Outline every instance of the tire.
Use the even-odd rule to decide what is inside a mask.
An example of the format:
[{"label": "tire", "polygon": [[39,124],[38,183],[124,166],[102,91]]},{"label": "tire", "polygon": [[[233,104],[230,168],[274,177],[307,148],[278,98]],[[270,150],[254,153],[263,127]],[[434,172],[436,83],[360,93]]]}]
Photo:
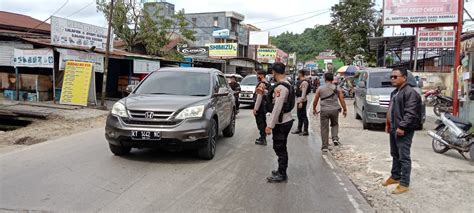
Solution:
[{"label": "tire", "polygon": [[362,111],[362,116],[361,114],[363,126],[364,131],[365,130],[369,130],[370,128],[369,122],[368,124],[367,122],[365,112],[366,111]]},{"label": "tire", "polygon": [[355,103],[354,105],[354,109],[355,119],[360,120],[361,120],[361,116],[357,113],[357,109]]},{"label": "tire", "polygon": [[437,105],[434,105],[433,110],[435,114],[435,115],[439,117],[441,115],[440,108],[439,104],[435,104]]},{"label": "tire", "polygon": [[236,119],[235,112],[233,112],[232,115],[231,119],[231,123],[223,130],[223,136],[226,137],[233,137],[235,133],[235,125]]},{"label": "tire", "polygon": [[115,155],[118,156],[122,156],[130,153],[131,149],[131,147],[126,147],[118,145],[114,145],[109,143],[109,147],[111,152]]},{"label": "tire", "polygon": [[206,160],[211,160],[215,156],[216,148],[216,141],[218,133],[217,132],[217,124],[215,120],[211,118],[210,125],[208,132],[209,137],[206,139],[204,139],[206,143],[202,148],[198,149],[198,153],[197,151],[199,157]]},{"label": "tire", "polygon": [[[446,146],[437,140],[433,139],[432,142],[432,147],[434,151],[435,152],[441,154],[442,154],[448,151],[450,148]],[[439,125],[435,130],[437,135],[442,135],[444,127],[446,127],[443,125]]]}]

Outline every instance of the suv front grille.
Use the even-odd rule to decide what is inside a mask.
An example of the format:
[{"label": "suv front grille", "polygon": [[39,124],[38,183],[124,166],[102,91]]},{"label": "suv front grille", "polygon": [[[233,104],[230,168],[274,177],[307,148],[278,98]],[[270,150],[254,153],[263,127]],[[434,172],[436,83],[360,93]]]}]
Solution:
[{"label": "suv front grille", "polygon": [[[134,110],[129,110],[129,113],[131,118],[150,119],[155,119],[166,120],[174,113],[171,111],[152,111]],[[151,112],[153,113],[153,118],[148,118],[144,115],[147,113]]]},{"label": "suv front grille", "polygon": [[132,125],[136,125],[155,126],[174,126],[180,123],[178,122],[180,121],[173,121],[155,120],[151,120],[147,121],[143,120],[135,120],[124,118],[122,118],[122,120],[125,124]]},{"label": "suv front grille", "polygon": [[390,100],[379,100],[380,106],[385,107],[387,107],[388,109],[390,102]]}]

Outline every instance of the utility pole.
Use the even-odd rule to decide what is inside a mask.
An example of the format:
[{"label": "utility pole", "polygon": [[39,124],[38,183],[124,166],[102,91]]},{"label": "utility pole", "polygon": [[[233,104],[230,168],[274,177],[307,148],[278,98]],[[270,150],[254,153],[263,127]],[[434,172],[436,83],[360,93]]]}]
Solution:
[{"label": "utility pole", "polygon": [[455,53],[453,75],[453,115],[458,116],[459,116],[459,96],[458,92],[459,84],[459,80],[458,71],[461,65],[460,66],[461,48],[461,36],[463,20],[463,0],[458,0],[458,20],[456,28],[455,50]]},{"label": "utility pole", "polygon": [[108,71],[109,59],[110,49],[111,25],[113,14],[113,12],[114,0],[111,0],[109,11],[108,24],[107,36],[106,45],[105,58],[104,67],[103,80],[101,98],[101,106],[105,108],[106,108],[105,97],[106,99],[106,95],[107,75]]}]

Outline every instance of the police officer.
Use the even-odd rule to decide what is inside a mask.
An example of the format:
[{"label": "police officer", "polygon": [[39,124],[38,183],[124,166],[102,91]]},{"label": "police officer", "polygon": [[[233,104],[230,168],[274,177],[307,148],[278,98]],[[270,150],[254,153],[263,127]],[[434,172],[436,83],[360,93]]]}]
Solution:
[{"label": "police officer", "polygon": [[296,92],[297,102],[296,100],[297,107],[298,125],[297,130],[292,132],[292,134],[298,134],[301,136],[307,136],[308,134],[308,126],[307,107],[307,94],[310,92],[309,83],[305,78],[305,70],[300,70],[298,73],[298,81],[296,85]]},{"label": "police officer", "polygon": [[[268,94],[272,96],[272,102],[266,104],[271,104],[273,108],[265,131],[267,135],[273,134],[273,148],[278,158],[278,170],[272,171],[272,176],[268,177],[267,181],[271,183],[287,181],[288,154],[287,149],[287,139],[293,124],[293,120],[291,111],[294,106],[294,92],[292,86],[288,81],[285,72],[285,65],[279,62],[275,62],[272,67],[273,76],[277,82]],[[263,92],[260,88],[258,92],[262,93]]]},{"label": "police officer", "polygon": [[[258,82],[254,95],[255,104],[254,105],[253,113],[255,117],[257,126],[260,136],[255,142],[258,145],[267,145],[265,129],[267,125],[266,120],[266,112],[265,108],[266,100],[265,94],[267,93],[270,86],[270,85],[266,80],[265,76],[266,72],[262,70],[258,70],[257,73]],[[265,92],[258,94],[257,91],[259,89]]]},{"label": "police officer", "polygon": [[240,84],[236,81],[236,77],[234,76],[232,76],[229,85],[234,92],[235,103],[237,111],[236,109],[236,111],[237,115],[239,113],[240,105],[239,99],[239,95],[241,91]]}]

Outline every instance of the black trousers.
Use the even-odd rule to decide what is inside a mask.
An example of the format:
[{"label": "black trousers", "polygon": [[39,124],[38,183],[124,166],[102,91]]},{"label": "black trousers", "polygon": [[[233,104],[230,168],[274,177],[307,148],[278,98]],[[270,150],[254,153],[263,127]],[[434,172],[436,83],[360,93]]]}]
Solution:
[{"label": "black trousers", "polygon": [[406,132],[404,136],[396,136],[396,130],[392,130],[390,133],[390,146],[391,156],[393,157],[391,174],[391,178],[396,180],[400,180],[400,185],[408,187],[410,183],[411,167],[411,161],[410,152],[413,136],[414,138],[414,131]]},{"label": "black trousers", "polygon": [[273,148],[278,158],[278,171],[282,174],[286,175],[286,171],[288,166],[288,161],[287,142],[288,136],[291,130],[293,123],[293,121],[292,121],[281,124],[278,124],[274,127],[272,131],[273,137]]},{"label": "black trousers", "polygon": [[266,136],[265,129],[267,125],[266,120],[266,115],[264,111],[257,111],[256,115],[255,116],[257,127],[259,131],[260,138],[264,139]]},{"label": "black trousers", "polygon": [[308,132],[308,125],[307,108],[307,101],[306,101],[301,105],[303,105],[302,108],[297,108],[298,126],[298,130],[301,131]]},{"label": "black trousers", "polygon": [[234,96],[235,98],[236,111],[237,110],[241,109],[240,108],[239,96]]}]

